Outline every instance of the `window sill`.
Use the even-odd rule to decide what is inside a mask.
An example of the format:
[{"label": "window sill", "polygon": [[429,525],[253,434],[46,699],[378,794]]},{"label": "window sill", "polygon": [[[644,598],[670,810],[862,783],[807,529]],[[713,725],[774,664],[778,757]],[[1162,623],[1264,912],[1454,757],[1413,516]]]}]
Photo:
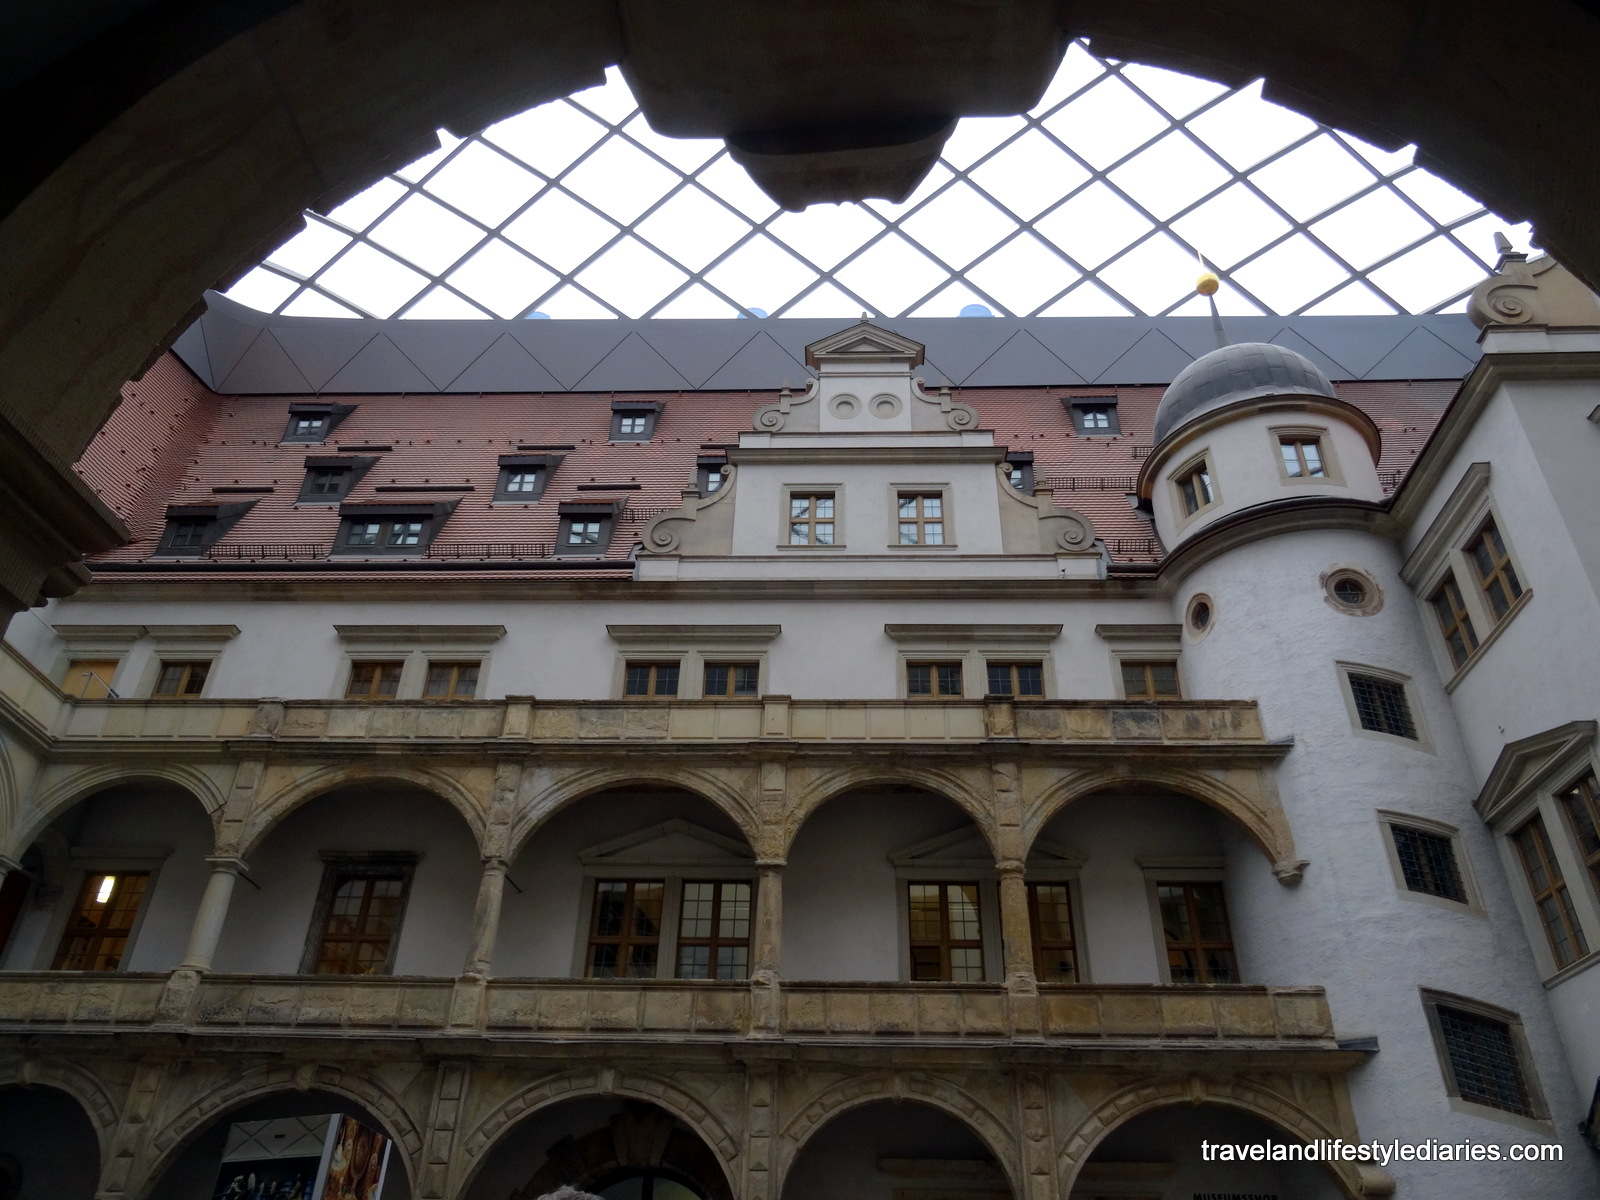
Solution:
[{"label": "window sill", "polygon": [[1543,979],[1543,986],[1548,989],[1558,986],[1586,972],[1590,969],[1600,964],[1600,950],[1594,950]]},{"label": "window sill", "polygon": [[827,544],[812,544],[802,545],[783,543],[779,543],[776,548],[781,551],[792,552],[825,552],[840,551],[846,549],[845,543]]},{"label": "window sill", "polygon": [[1534,593],[1531,588],[1523,592],[1491,630],[1480,642],[1478,646],[1445,684],[1447,694],[1453,693],[1462,681],[1495,642],[1510,623],[1531,600]]},{"label": "window sill", "polygon": [[937,552],[942,551],[954,551],[958,549],[958,544],[953,542],[934,544],[904,544],[896,542],[888,544],[887,548],[892,552],[923,551]]}]

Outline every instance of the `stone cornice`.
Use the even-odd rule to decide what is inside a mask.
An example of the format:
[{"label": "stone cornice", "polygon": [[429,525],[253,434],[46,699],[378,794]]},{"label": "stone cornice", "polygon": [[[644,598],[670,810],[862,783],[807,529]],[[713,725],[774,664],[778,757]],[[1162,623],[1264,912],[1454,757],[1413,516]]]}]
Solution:
[{"label": "stone cornice", "polygon": [[[735,465],[799,465],[901,463],[913,464],[998,463],[1005,461],[1006,447],[963,445],[920,446],[902,442],[878,446],[821,444],[800,446],[736,447],[727,452],[728,461]],[[906,434],[903,439],[915,438],[917,434]]]}]

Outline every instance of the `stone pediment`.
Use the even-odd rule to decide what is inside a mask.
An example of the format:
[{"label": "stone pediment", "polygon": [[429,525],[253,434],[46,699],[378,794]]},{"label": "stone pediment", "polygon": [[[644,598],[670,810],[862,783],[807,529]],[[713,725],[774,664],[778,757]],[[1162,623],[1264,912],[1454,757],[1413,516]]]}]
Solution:
[{"label": "stone pediment", "polygon": [[807,365],[820,368],[829,363],[844,365],[852,363],[877,362],[903,363],[908,369],[924,362],[924,346],[918,342],[870,324],[863,318],[862,322],[809,344],[804,352]]},{"label": "stone pediment", "polygon": [[1503,748],[1475,804],[1476,809],[1486,822],[1492,824],[1521,805],[1528,797],[1547,790],[1562,787],[1590,760],[1600,722],[1587,720],[1572,722],[1508,744]]},{"label": "stone pediment", "polygon": [[629,866],[751,866],[754,856],[745,844],[687,821],[673,819],[582,850],[578,856],[585,865],[614,867]]},{"label": "stone pediment", "polygon": [[974,826],[967,826],[921,841],[891,853],[890,860],[896,867],[944,867],[966,869],[993,870],[994,862],[993,855],[981,832]]}]

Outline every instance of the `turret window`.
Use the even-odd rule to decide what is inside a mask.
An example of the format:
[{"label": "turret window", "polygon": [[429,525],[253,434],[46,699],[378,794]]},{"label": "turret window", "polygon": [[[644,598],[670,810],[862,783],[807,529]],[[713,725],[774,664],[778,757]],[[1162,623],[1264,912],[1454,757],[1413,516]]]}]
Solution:
[{"label": "turret window", "polygon": [[1203,458],[1178,474],[1174,481],[1182,511],[1185,516],[1192,516],[1215,501],[1215,495],[1209,461]]},{"label": "turret window", "polygon": [[1312,437],[1290,436],[1280,438],[1279,445],[1283,469],[1287,477],[1293,479],[1326,478],[1320,439]]},{"label": "turret window", "polygon": [[1457,862],[1454,839],[1443,834],[1399,823],[1391,823],[1389,827],[1403,879],[1408,890],[1463,903],[1469,902],[1466,886]]}]

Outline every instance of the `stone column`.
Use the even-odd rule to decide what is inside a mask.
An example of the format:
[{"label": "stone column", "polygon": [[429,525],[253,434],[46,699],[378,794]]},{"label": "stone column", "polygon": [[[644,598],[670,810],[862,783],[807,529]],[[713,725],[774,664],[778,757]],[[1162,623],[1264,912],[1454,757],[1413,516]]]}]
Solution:
[{"label": "stone column", "polygon": [[1034,992],[1037,986],[1032,949],[1032,935],[1024,863],[1018,860],[1005,860],[996,864],[999,881],[1004,966],[1007,986],[1015,991]]},{"label": "stone column", "polygon": [[501,912],[508,862],[502,857],[486,857],[475,908],[472,940],[463,970],[466,975],[485,979],[490,973]]},{"label": "stone column", "polygon": [[761,861],[758,865],[758,878],[755,902],[755,926],[753,930],[751,966],[752,978],[764,982],[774,981],[780,976],[781,950],[783,862]]},{"label": "stone column", "polygon": [[192,927],[187,949],[178,969],[202,972],[211,969],[228,912],[237,876],[248,869],[243,860],[233,856],[207,856],[212,871]]}]

